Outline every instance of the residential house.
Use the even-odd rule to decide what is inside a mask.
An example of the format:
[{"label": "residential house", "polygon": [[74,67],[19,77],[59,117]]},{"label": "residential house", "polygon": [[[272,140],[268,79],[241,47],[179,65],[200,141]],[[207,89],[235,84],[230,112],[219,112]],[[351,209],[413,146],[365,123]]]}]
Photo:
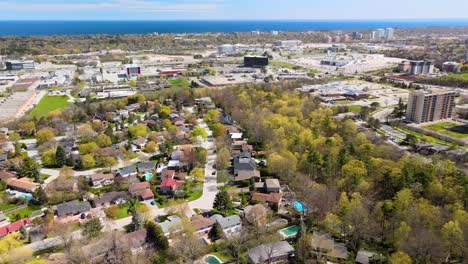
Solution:
[{"label": "residential house", "polygon": [[158,193],[162,194],[163,195],[174,195],[178,189],[180,189],[183,185],[184,183],[171,178],[165,178],[161,183],[158,189]]},{"label": "residential house", "polygon": [[168,237],[172,234],[170,233],[175,233],[181,230],[182,230],[182,222],[181,218],[175,215],[171,216],[168,216],[167,218],[164,222],[160,223],[159,224],[165,236]]},{"label": "residential house", "polygon": [[129,193],[134,197],[136,197],[142,200],[149,200],[154,199],[154,195],[150,188],[150,186],[151,186],[149,182],[139,182],[137,183],[133,183],[133,184],[129,186]]},{"label": "residential house", "polygon": [[163,180],[167,178],[174,179],[176,174],[176,171],[174,170],[170,170],[172,169],[165,168],[162,172],[160,177],[161,177],[162,181]]},{"label": "residential house", "polygon": [[129,233],[123,235],[123,241],[126,241],[127,244],[130,248],[133,255],[143,252],[148,246],[147,239],[147,231],[146,229],[143,229]]},{"label": "residential house", "polygon": [[184,181],[188,175],[187,172],[183,172],[180,171],[176,172],[174,178],[177,180]]},{"label": "residential house", "polygon": [[235,215],[224,217],[222,215],[216,214],[212,216],[211,215],[210,219],[219,223],[220,225],[227,237],[230,237],[238,235],[242,228],[241,218],[237,215]]},{"label": "residential house", "polygon": [[131,144],[132,144],[132,148],[134,148],[134,150],[141,150],[146,146],[147,140],[146,138],[142,137],[138,137],[138,138],[132,141]]},{"label": "residential house", "polygon": [[260,179],[260,172],[257,170],[240,170],[242,171],[238,171],[237,176],[234,177],[234,182],[239,182],[251,180],[251,179],[258,180]]},{"label": "residential house", "polygon": [[1,171],[0,172],[0,179],[1,181],[5,181],[5,182],[11,179],[15,179],[17,175],[12,172],[3,170]]},{"label": "residential house", "polygon": [[100,148],[94,151],[94,152],[97,156],[106,157],[113,157],[117,159],[121,158],[122,156],[122,154],[119,148],[121,147],[119,146],[115,147],[111,146],[111,147]]},{"label": "residential house", "polygon": [[341,243],[336,243],[333,239],[330,234],[323,234],[316,232],[314,232],[311,239],[311,245],[313,249],[312,253],[318,257],[326,257],[330,261],[337,262],[345,260],[348,258],[348,251],[345,245]]},{"label": "residential house", "polygon": [[138,103],[133,103],[135,104],[131,104],[125,107],[125,110],[129,112],[129,113],[131,112],[135,112],[139,110],[140,108],[140,104]]},{"label": "residential house", "polygon": [[263,244],[248,250],[247,254],[249,263],[256,264],[269,263],[288,262],[289,257],[293,255],[295,251],[293,247],[286,241],[276,242],[267,244]]},{"label": "residential house", "polygon": [[118,170],[117,175],[123,177],[136,176],[138,173],[137,169],[135,165],[130,165],[125,167],[124,167]]},{"label": "residential house", "polygon": [[355,261],[356,263],[361,264],[369,264],[373,257],[377,255],[376,253],[370,251],[364,250],[359,250],[356,256]]},{"label": "residential house", "polygon": [[234,122],[231,115],[224,113],[223,113],[220,118],[220,122],[224,125],[233,125]]},{"label": "residential house", "polygon": [[241,171],[252,171],[256,170],[256,165],[255,161],[251,157],[250,153],[246,152],[242,152],[242,153],[238,155],[234,155],[233,161],[234,169],[234,174],[236,175]]},{"label": "residential house", "polygon": [[137,165],[137,169],[139,173],[144,174],[149,173],[153,173],[156,167],[156,164],[154,162],[150,161],[149,162],[145,162],[139,163]]},{"label": "residential house", "polygon": [[32,180],[24,177],[25,178],[15,179],[11,179],[7,181],[7,187],[10,189],[26,193],[34,193],[34,192],[40,185],[40,184],[32,182]]},{"label": "residential house", "polygon": [[275,209],[275,208],[279,208],[279,207],[281,204],[283,193],[267,193],[269,194],[261,193],[254,193],[252,196],[252,201],[264,203],[268,204],[270,206]]},{"label": "residential house", "polygon": [[56,213],[58,217],[72,216],[85,214],[90,211],[91,207],[91,205],[87,202],[83,202],[81,203],[76,200],[68,202],[57,205]]},{"label": "residential house", "polygon": [[25,218],[20,220],[19,220],[4,226],[0,227],[0,237],[2,237],[6,236],[11,233],[19,231],[21,228],[26,227],[27,227],[32,224],[32,220],[29,218]]},{"label": "residential house", "polygon": [[280,191],[280,184],[278,179],[274,179],[270,178],[271,179],[266,179],[265,182],[259,182],[255,184],[255,187],[257,191],[268,193],[273,193],[271,192],[279,193]]},{"label": "residential house", "polygon": [[126,110],[117,110],[116,113],[120,118],[121,119],[125,119],[129,117],[129,111],[125,109]]},{"label": "residential house", "polygon": [[99,198],[95,199],[94,202],[96,207],[107,207],[114,204],[122,204],[127,202],[129,197],[130,196],[126,193],[128,192],[110,192],[102,194]]},{"label": "residential house", "polygon": [[196,231],[195,232],[200,235],[207,235],[211,229],[215,222],[213,219],[207,218],[201,215],[194,215],[191,219],[191,223],[193,227],[194,227]]},{"label": "residential house", "polygon": [[112,174],[96,173],[98,174],[91,175],[90,178],[91,183],[94,188],[100,188],[106,186],[112,185],[114,182],[114,178],[116,177]]}]

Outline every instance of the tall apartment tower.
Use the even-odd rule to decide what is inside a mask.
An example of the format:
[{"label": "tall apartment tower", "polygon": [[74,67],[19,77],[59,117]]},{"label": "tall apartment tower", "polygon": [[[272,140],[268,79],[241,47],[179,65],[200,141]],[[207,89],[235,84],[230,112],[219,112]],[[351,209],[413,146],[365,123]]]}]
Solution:
[{"label": "tall apartment tower", "polygon": [[407,108],[406,119],[408,121],[418,123],[431,122],[444,119],[449,119],[452,117],[455,105],[454,99],[455,97],[455,92],[442,89],[432,89],[430,90],[419,90],[411,92],[409,96]]},{"label": "tall apartment tower", "polygon": [[388,40],[393,39],[394,39],[394,29],[392,28],[387,28],[385,29],[384,38]]}]

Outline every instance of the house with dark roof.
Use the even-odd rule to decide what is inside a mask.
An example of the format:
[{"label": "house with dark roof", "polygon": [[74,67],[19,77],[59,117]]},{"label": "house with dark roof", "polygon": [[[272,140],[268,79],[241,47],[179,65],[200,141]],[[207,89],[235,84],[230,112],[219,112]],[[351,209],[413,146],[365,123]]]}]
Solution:
[{"label": "house with dark roof", "polygon": [[238,235],[242,228],[242,224],[241,219],[238,215],[234,215],[225,217],[219,214],[216,214],[212,216],[211,215],[210,219],[219,223],[219,224],[228,238],[236,235]]},{"label": "house with dark roof", "polygon": [[81,203],[76,200],[68,202],[57,205],[56,213],[58,217],[70,216],[82,214],[89,212],[91,208],[91,205],[87,202],[83,202]]},{"label": "house with dark roof", "polygon": [[120,192],[110,192],[102,194],[99,198],[95,199],[94,200],[95,206],[98,207],[107,207],[114,204],[122,204],[127,202],[129,198],[129,196],[127,192],[122,191]]},{"label": "house with dark roof", "polygon": [[130,165],[125,167],[124,167],[118,170],[117,175],[125,178],[126,177],[132,176],[136,176],[138,173],[137,169],[135,165]]},{"label": "house with dark roof", "polygon": [[276,192],[276,193],[280,192],[280,187],[281,187],[278,179],[269,178],[271,179],[267,179],[263,182],[261,182],[255,183],[255,189],[258,191],[267,193]]},{"label": "house with dark roof", "polygon": [[220,118],[220,122],[224,125],[233,125],[234,121],[233,122],[232,116],[226,113],[223,113]]},{"label": "house with dark roof", "polygon": [[267,244],[263,244],[253,248],[247,251],[247,255],[249,260],[249,263],[256,264],[271,263],[288,262],[289,257],[293,255],[295,251],[293,247],[286,241],[276,242]]},{"label": "house with dark roof", "polygon": [[236,175],[241,171],[252,171],[256,170],[256,165],[255,160],[251,158],[251,154],[248,152],[242,152],[241,154],[235,155],[234,156],[233,160],[234,170],[234,174]]},{"label": "house with dark roof", "polygon": [[137,165],[137,169],[141,174],[152,173],[153,173],[156,167],[156,164],[154,162],[150,161],[149,162],[145,162],[139,163]]},{"label": "house with dark roof", "polygon": [[165,178],[161,183],[158,189],[158,193],[162,194],[163,195],[174,195],[176,191],[182,187],[184,183],[171,178]]}]

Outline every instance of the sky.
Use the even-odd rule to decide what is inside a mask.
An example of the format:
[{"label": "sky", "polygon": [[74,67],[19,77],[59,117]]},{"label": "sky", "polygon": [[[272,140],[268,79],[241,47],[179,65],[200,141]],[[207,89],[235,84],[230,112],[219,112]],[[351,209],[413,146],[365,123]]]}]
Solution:
[{"label": "sky", "polygon": [[93,0],[69,0],[65,1],[51,0],[0,0],[0,20],[289,20],[368,19],[468,19],[468,0],[326,0],[105,0],[101,1]]}]

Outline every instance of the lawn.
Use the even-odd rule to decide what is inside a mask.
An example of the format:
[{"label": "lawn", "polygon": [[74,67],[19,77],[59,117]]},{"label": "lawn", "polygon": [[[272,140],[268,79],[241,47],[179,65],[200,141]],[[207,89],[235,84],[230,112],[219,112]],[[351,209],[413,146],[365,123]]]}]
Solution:
[{"label": "lawn", "polygon": [[46,179],[50,177],[51,175],[43,173],[41,173],[40,176],[40,182],[43,183]]},{"label": "lawn", "polygon": [[456,74],[450,74],[446,76],[442,77],[442,79],[456,80],[463,81],[468,81],[468,73],[458,73]]},{"label": "lawn", "polygon": [[66,96],[49,96],[45,95],[41,100],[33,109],[28,115],[30,117],[38,117],[38,118],[46,116],[53,110],[62,109],[66,108],[68,104],[67,101],[70,99]]},{"label": "lawn", "polygon": [[188,80],[184,79],[173,79],[168,81],[171,86],[172,87],[185,88],[189,88],[190,86],[190,84]]},{"label": "lawn", "polygon": [[222,262],[229,262],[234,260],[233,257],[226,253],[226,254],[223,252],[212,252],[214,253],[210,253],[210,254],[215,256],[219,258]]},{"label": "lawn", "polygon": [[317,70],[311,69],[306,69],[300,66],[295,65],[287,62],[279,61],[271,61],[271,65],[280,67],[284,68],[293,69],[304,70],[308,72],[310,74],[314,74],[321,73]]},{"label": "lawn", "polygon": [[18,206],[20,205],[13,204],[9,204],[3,203],[5,204],[0,204],[0,211],[5,211],[9,209],[13,208],[17,206]]},{"label": "lawn", "polygon": [[420,140],[427,142],[434,143],[442,145],[449,146],[457,145],[457,144],[449,142],[444,141],[437,138],[426,135],[423,134],[412,130],[398,127],[391,127],[394,129],[403,133],[412,135],[419,139]]},{"label": "lawn", "polygon": [[423,126],[423,128],[453,137],[462,139],[467,138],[468,138],[468,127],[451,122],[438,122],[440,123],[433,124],[431,125]]},{"label": "lawn", "polygon": [[[118,209],[116,212],[114,219],[115,220],[121,219],[129,216],[129,213],[128,213],[130,205],[129,203],[123,203],[125,204],[120,204],[116,207],[118,207]],[[142,203],[138,203],[137,206],[137,208],[141,207],[143,205]],[[103,210],[106,210],[110,208],[107,208]]]},{"label": "lawn", "polygon": [[21,220],[22,219],[31,216],[32,214],[33,213],[41,209],[41,206],[29,205],[27,207],[17,210],[14,211],[7,214],[5,215],[11,219],[14,218],[15,215],[19,215]]}]

